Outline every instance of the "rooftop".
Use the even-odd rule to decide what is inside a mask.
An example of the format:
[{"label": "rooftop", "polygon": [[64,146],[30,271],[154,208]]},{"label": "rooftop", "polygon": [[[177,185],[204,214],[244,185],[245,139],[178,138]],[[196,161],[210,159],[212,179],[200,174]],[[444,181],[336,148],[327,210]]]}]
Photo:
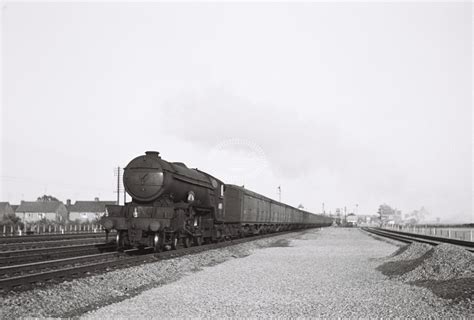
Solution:
[{"label": "rooftop", "polygon": [[97,201],[77,201],[72,205],[68,205],[67,208],[69,212],[104,212],[105,210],[105,206],[108,205],[113,205],[117,203],[114,201],[99,201],[95,200]]},{"label": "rooftop", "polygon": [[58,208],[62,205],[64,205],[62,202],[58,201],[22,201],[18,208],[15,210],[18,212],[45,212],[43,213],[52,212],[56,212]]}]

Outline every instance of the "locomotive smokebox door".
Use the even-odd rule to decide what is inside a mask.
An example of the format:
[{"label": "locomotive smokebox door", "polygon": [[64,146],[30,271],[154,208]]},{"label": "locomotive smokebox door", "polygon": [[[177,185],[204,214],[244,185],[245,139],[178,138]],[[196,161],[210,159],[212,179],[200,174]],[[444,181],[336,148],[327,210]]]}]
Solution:
[{"label": "locomotive smokebox door", "polygon": [[158,155],[158,153],[153,153],[147,152],[146,156],[137,157],[130,162],[124,170],[123,181],[124,179],[124,185],[128,193],[135,199],[142,201],[150,201],[158,197],[163,189],[164,177],[163,169],[161,165],[161,160]]}]

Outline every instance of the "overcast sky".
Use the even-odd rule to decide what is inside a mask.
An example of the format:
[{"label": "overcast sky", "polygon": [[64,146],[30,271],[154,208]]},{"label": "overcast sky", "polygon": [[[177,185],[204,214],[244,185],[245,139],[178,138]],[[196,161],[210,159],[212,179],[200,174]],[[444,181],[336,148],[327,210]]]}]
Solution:
[{"label": "overcast sky", "polygon": [[32,200],[46,192],[64,200],[115,199],[114,167],[123,165],[146,150],[158,150],[165,160],[182,162],[210,173],[228,183],[238,184],[278,200],[277,186],[281,185],[282,201],[319,212],[324,201],[327,211],[346,206],[349,212],[358,204],[360,213],[374,214],[381,203],[386,203],[407,213],[422,206],[442,220],[473,221],[472,156],[472,12],[470,3],[408,3],[376,4],[365,3],[245,4],[71,4],[8,4],[3,5],[2,26],[3,81],[0,200],[18,203],[21,199]]}]

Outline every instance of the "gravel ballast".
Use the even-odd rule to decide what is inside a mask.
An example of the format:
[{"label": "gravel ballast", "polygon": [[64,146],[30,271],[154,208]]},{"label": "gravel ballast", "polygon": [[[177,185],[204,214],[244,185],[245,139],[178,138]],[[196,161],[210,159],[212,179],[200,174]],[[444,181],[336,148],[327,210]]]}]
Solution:
[{"label": "gravel ballast", "polygon": [[23,292],[11,292],[6,295],[0,296],[0,319],[7,319],[23,317],[66,317],[77,316],[94,309],[130,298],[145,290],[169,283],[200,270],[204,267],[218,264],[230,259],[234,259],[247,256],[254,250],[277,244],[281,242],[287,242],[287,238],[299,234],[285,234],[219,249],[207,251],[196,254],[108,272],[58,284]]},{"label": "gravel ballast", "polygon": [[424,244],[412,243],[401,248],[393,255],[385,259],[385,263],[381,264],[377,269],[394,279],[430,289],[436,295],[445,299],[449,299],[456,303],[470,305],[474,299],[474,254],[462,248],[448,244],[441,244],[435,247]]},{"label": "gravel ballast", "polygon": [[443,299],[432,293],[433,288],[411,285],[383,274],[376,270],[382,259],[394,253],[397,247],[390,243],[378,241],[357,229],[327,228],[283,235],[192,255],[109,272],[26,292],[14,293],[0,298],[1,305],[0,318],[37,317],[68,317],[82,315],[86,318],[175,318],[206,317],[217,318],[319,317],[467,317],[473,313],[470,304],[453,304],[451,300]]},{"label": "gravel ballast", "polygon": [[474,277],[474,254],[462,248],[447,244],[441,244],[432,248],[432,249],[424,255],[425,259],[413,270],[405,274],[400,278],[404,281],[437,280],[447,280],[465,278],[470,278]]},{"label": "gravel ballast", "polygon": [[418,243],[414,242],[414,243],[407,245],[404,246],[399,249],[387,258],[388,259],[385,260],[395,262],[393,261],[410,260],[420,258],[433,248],[431,247],[433,246],[423,243]]},{"label": "gravel ballast", "polygon": [[281,247],[274,246],[255,251],[245,258],[233,259],[184,277],[177,281],[146,291],[131,299],[104,307],[96,311],[86,314],[86,318],[170,318],[197,317],[226,318],[257,317],[261,318],[276,317],[466,317],[473,313],[469,305],[452,304],[450,300],[441,299],[426,288],[391,279],[376,270],[381,258],[391,254],[397,249],[393,245],[377,241],[356,229],[344,229],[330,228],[319,231],[309,231],[287,243],[281,242]]}]

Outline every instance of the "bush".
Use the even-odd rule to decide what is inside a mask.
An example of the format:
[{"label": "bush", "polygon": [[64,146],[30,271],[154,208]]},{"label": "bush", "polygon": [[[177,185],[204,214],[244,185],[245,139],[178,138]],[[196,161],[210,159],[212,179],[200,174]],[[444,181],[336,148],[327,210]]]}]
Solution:
[{"label": "bush", "polygon": [[1,227],[2,226],[4,225],[11,226],[16,226],[20,225],[20,226],[23,230],[24,225],[20,218],[13,213],[9,213],[11,214],[6,214],[0,222]]}]

